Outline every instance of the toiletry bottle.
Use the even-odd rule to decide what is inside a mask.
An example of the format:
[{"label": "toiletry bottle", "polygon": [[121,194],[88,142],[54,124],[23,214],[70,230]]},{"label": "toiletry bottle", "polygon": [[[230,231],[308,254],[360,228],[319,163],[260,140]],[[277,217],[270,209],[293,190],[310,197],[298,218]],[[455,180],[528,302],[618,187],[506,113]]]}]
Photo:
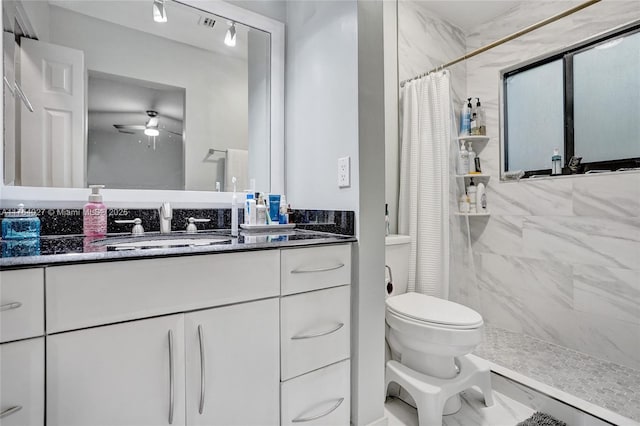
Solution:
[{"label": "toiletry bottle", "polygon": [[486,213],[487,211],[486,198],[486,190],[485,185],[481,182],[477,185],[476,200],[476,208],[478,213]]},{"label": "toiletry bottle", "polygon": [[558,148],[554,148],[554,150],[552,158],[552,175],[560,175],[562,172],[562,158],[560,154],[559,155],[559,150]]},{"label": "toiletry bottle", "polygon": [[237,180],[235,176],[232,177],[233,191],[231,207],[231,236],[238,236],[238,208],[237,201],[236,186]]},{"label": "toiletry bottle", "polygon": [[256,201],[252,192],[247,192],[246,195],[245,207],[244,218],[244,223],[247,225],[256,225]]},{"label": "toiletry bottle", "polygon": [[287,211],[286,196],[282,195],[280,199],[279,212],[279,223],[282,224],[288,224],[288,216]]},{"label": "toiletry bottle", "polygon": [[390,222],[389,215],[388,204],[385,204],[385,234],[386,236],[390,235]]},{"label": "toiletry bottle", "polygon": [[459,211],[462,213],[468,213],[469,211],[469,203],[468,196],[465,191],[465,193],[460,197],[459,204]]},{"label": "toiletry bottle", "polygon": [[470,134],[473,135],[478,135],[479,133],[478,126],[477,113],[473,112],[471,116],[470,127]]},{"label": "toiletry bottle", "polygon": [[266,207],[264,203],[264,199],[262,195],[260,195],[258,199],[258,202],[256,206],[256,224],[259,225],[266,225],[267,221],[266,216],[267,216]]},{"label": "toiletry bottle", "polygon": [[477,99],[476,107],[477,121],[477,135],[482,135],[482,136],[486,135],[486,117],[484,109],[481,105],[479,98],[475,98]]},{"label": "toiletry bottle", "polygon": [[467,173],[472,174],[476,172],[475,168],[475,164],[476,154],[473,150],[472,145],[472,140],[467,143],[469,144],[468,153],[468,161],[469,165]]},{"label": "toiletry bottle", "polygon": [[92,191],[89,197],[89,202],[83,207],[83,232],[85,236],[89,236],[96,237],[105,236],[107,232],[107,208],[102,202],[102,196],[99,189],[104,188],[104,185],[89,185]]},{"label": "toiletry bottle", "polygon": [[5,212],[2,222],[2,240],[18,240],[38,238],[40,237],[40,233],[41,223],[35,211],[25,210],[24,204],[20,203],[17,210]]},{"label": "toiletry bottle", "polygon": [[460,150],[458,154],[458,174],[461,175],[467,174],[469,170],[469,162],[468,153],[465,146],[464,141],[460,141]]},{"label": "toiletry bottle", "polygon": [[472,107],[471,100],[473,98],[468,98],[467,104],[463,107],[461,115],[461,127],[460,136],[466,136],[470,135],[470,129],[471,111]]},{"label": "toiletry bottle", "polygon": [[471,177],[469,185],[467,189],[467,193],[469,197],[470,203],[469,212],[472,213],[477,213],[477,203],[476,205],[477,188],[473,180]]}]

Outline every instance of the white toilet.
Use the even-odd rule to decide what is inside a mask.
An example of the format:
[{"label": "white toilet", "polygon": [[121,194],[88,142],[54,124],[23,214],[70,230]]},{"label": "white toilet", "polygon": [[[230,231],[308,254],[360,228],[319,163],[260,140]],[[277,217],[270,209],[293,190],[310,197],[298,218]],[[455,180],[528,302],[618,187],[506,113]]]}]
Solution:
[{"label": "white toilet", "polygon": [[397,383],[408,393],[415,402],[418,412],[420,426],[442,425],[442,415],[453,414],[461,408],[459,392],[473,386],[479,387],[483,393],[487,407],[493,404],[489,367],[480,359],[468,355],[482,340],[483,320],[480,314],[469,308],[447,300],[413,292],[407,292],[410,243],[410,237],[403,235],[391,235],[386,237],[387,296],[386,301],[386,338],[393,357],[386,364],[386,384]]}]

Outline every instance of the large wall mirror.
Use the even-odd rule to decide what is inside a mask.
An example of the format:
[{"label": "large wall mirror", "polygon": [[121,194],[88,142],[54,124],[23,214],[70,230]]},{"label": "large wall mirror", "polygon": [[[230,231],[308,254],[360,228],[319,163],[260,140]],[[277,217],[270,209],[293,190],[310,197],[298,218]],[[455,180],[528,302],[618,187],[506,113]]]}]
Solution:
[{"label": "large wall mirror", "polygon": [[186,198],[169,191],[232,191],[231,178],[236,176],[238,192],[251,187],[265,192],[282,190],[282,67],[283,25],[277,22],[227,3],[217,1],[125,0],[3,0],[4,127],[2,172],[4,193],[10,192],[13,199],[20,192],[35,194],[74,194],[60,189],[83,188],[91,184],[104,184],[111,190],[160,190],[159,198]]}]

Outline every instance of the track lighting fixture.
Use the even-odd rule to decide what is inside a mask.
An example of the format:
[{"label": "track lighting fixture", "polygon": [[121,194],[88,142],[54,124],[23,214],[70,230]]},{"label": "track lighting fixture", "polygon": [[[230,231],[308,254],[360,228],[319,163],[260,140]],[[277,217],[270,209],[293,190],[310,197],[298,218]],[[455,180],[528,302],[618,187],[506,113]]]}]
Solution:
[{"label": "track lighting fixture", "polygon": [[154,0],[153,5],[153,18],[155,22],[163,23],[167,22],[167,18],[165,6],[165,0]]},{"label": "track lighting fixture", "polygon": [[235,22],[231,22],[231,23],[228,30],[227,31],[224,42],[227,46],[234,47],[236,44],[236,33]]}]

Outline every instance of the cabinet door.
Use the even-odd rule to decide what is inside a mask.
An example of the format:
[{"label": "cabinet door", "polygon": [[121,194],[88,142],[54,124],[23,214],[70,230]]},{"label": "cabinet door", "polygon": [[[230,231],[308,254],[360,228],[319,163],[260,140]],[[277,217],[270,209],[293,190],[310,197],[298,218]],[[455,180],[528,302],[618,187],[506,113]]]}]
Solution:
[{"label": "cabinet door", "polygon": [[59,334],[47,337],[47,425],[112,425],[184,425],[184,315],[169,316]]},{"label": "cabinet door", "polygon": [[187,424],[192,425],[279,425],[279,319],[278,298],[260,301],[207,310],[186,315],[185,328],[187,382]]},{"label": "cabinet door", "polygon": [[44,338],[39,338],[4,344],[0,345],[0,425],[4,426],[23,425],[44,425]]}]

